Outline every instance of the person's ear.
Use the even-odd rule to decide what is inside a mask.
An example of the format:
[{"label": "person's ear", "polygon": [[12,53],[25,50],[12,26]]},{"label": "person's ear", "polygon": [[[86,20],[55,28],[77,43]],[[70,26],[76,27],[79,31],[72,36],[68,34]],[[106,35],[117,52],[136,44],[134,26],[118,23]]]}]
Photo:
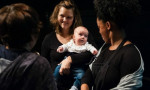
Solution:
[{"label": "person's ear", "polygon": [[106,25],[107,30],[110,30],[111,28],[111,23],[112,22],[108,21],[107,20]]}]

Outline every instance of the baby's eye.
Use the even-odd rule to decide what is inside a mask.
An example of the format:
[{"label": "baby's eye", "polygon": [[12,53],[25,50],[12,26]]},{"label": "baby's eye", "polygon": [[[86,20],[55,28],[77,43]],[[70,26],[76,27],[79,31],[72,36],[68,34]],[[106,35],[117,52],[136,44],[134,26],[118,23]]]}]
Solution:
[{"label": "baby's eye", "polygon": [[88,37],[88,35],[85,35],[85,37]]},{"label": "baby's eye", "polygon": [[81,32],[79,35],[82,36]]}]

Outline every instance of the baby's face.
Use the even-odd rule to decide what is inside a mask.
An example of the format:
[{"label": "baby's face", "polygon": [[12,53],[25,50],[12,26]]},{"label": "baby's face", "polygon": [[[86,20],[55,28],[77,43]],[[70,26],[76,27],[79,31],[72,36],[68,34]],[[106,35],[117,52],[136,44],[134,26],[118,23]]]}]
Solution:
[{"label": "baby's face", "polygon": [[88,36],[88,30],[87,29],[82,27],[78,27],[78,29],[77,27],[74,34],[74,38],[73,36],[75,44],[79,46],[82,45],[83,45],[87,42]]}]

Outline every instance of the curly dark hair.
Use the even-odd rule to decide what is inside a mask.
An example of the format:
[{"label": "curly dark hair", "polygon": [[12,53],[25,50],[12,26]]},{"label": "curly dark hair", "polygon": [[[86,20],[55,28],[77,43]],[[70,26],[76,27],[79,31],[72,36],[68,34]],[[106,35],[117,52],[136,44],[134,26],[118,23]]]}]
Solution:
[{"label": "curly dark hair", "polygon": [[99,20],[103,20],[104,22],[108,21],[112,21],[116,23],[117,24],[119,28],[125,28],[128,23],[129,22],[135,19],[136,16],[140,14],[141,10],[141,5],[140,5],[138,0],[94,0],[95,10],[96,8],[97,17]]}]

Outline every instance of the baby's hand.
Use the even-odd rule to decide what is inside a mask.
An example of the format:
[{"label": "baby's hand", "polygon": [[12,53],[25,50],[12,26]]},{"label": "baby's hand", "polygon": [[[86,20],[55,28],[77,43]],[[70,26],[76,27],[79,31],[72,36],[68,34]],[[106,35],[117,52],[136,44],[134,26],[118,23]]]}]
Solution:
[{"label": "baby's hand", "polygon": [[58,47],[57,52],[62,53],[63,51],[63,47]]},{"label": "baby's hand", "polygon": [[95,55],[99,52],[96,50],[95,50],[93,51],[93,55]]}]

